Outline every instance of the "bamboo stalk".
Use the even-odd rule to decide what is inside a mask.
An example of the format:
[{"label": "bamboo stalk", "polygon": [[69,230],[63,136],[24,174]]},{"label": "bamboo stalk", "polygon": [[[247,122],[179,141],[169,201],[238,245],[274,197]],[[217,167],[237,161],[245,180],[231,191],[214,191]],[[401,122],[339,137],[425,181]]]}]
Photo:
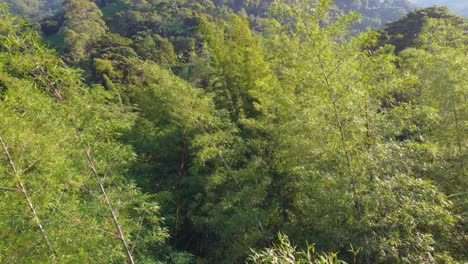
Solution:
[{"label": "bamboo stalk", "polygon": [[58,255],[52,246],[49,240],[45,230],[41,222],[34,205],[22,181],[19,173],[16,168],[13,160],[10,154],[7,146],[0,136],[0,142],[7,157],[7,160],[11,168],[15,174],[18,186],[15,190],[19,190],[22,194],[26,201],[31,211],[35,221],[39,229],[49,251],[52,256],[55,257]]},{"label": "bamboo stalk", "polygon": [[91,170],[94,176],[98,181],[98,185],[103,196],[106,204],[109,209],[111,213],[112,219],[116,229],[117,229],[117,236],[120,240],[123,246],[125,252],[127,256],[129,263],[133,264],[135,263],[133,258],[132,253],[123,233],[116,214],[108,197],[107,193],[103,184],[97,172],[94,162],[90,153],[90,149],[85,146],[83,141],[81,135],[80,131],[76,123],[76,118],[71,115],[70,120],[73,125],[75,129],[76,134],[80,141],[83,147],[84,151],[89,163],[89,167]]},{"label": "bamboo stalk", "polygon": [[[129,262],[131,264],[135,263],[133,258],[132,253],[123,233],[116,214],[108,197],[103,184],[98,174],[96,169],[92,158],[89,149],[85,147],[84,143],[82,139],[81,134],[78,127],[76,123],[76,119],[74,115],[70,116],[70,120],[75,130],[77,136],[84,150],[86,156],[89,163],[89,166],[92,171],[94,176],[98,181],[99,188],[109,209],[110,210],[113,222],[117,230],[117,236],[121,242],[123,246]],[[50,82],[46,82],[45,85],[56,98],[59,103],[63,103],[64,101],[60,88],[55,88]],[[41,68],[41,75],[45,75],[45,73]]]}]

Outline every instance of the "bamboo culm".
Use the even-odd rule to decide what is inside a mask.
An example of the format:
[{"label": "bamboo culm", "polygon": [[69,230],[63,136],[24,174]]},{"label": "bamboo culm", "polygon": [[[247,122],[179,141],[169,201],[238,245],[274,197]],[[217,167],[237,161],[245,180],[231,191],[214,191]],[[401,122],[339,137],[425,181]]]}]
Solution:
[{"label": "bamboo culm", "polygon": [[[39,229],[42,236],[49,252],[54,259],[57,255],[57,254],[54,248],[53,248],[39,217],[37,213],[36,209],[20,176],[20,174],[15,165],[12,157],[9,151],[6,143],[4,142],[2,137],[0,137],[0,143],[2,146],[7,158],[7,161],[9,164],[16,177],[17,185],[17,190],[20,191],[27,203],[33,215],[34,221]],[[15,190],[14,188],[8,188],[8,190]]]},{"label": "bamboo culm", "polygon": [[[105,202],[111,213],[112,219],[114,225],[117,230],[117,236],[121,242],[123,246],[126,255],[130,264],[135,264],[134,259],[132,253],[132,251],[129,246],[122,231],[121,225],[119,224],[117,216],[107,195],[104,185],[101,180],[98,174],[92,158],[89,149],[85,146],[81,136],[81,133],[76,123],[76,118],[74,115],[70,115],[70,120],[75,130],[77,136],[84,150],[86,156],[89,163],[89,167],[92,172],[94,177],[97,179],[99,188],[104,198]],[[61,88],[56,88],[48,81],[44,84],[56,98],[59,103],[64,103],[64,98],[62,95]],[[41,74],[45,75],[43,71]]]},{"label": "bamboo culm", "polygon": [[132,252],[128,244],[122,231],[121,225],[119,224],[117,216],[115,211],[113,208],[106,191],[104,185],[101,180],[98,174],[92,158],[90,153],[90,149],[85,146],[81,136],[81,133],[76,123],[76,118],[72,115],[70,118],[70,120],[73,125],[75,129],[76,134],[79,140],[83,147],[86,156],[89,163],[89,167],[91,170],[95,178],[97,179],[99,188],[104,198],[105,202],[111,213],[112,219],[116,229],[117,229],[117,236],[120,240],[123,246],[125,252],[127,256],[129,263],[133,264],[135,263],[132,254]]}]

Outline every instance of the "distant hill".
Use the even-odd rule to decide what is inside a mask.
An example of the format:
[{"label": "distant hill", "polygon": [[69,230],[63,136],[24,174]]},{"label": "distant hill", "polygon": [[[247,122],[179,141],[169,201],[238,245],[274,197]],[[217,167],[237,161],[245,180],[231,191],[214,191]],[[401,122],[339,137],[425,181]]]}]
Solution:
[{"label": "distant hill", "polygon": [[467,26],[466,19],[454,13],[445,6],[431,6],[426,8],[413,10],[397,21],[390,23],[384,28],[382,36],[383,44],[391,44],[396,47],[396,52],[399,52],[409,47],[413,47],[415,45],[415,41],[421,33],[421,31],[429,18],[442,19],[447,22],[450,22],[451,25],[462,30],[466,29]]},{"label": "distant hill", "polygon": [[458,14],[467,18],[468,18],[468,1],[466,0],[410,0],[410,1],[419,6],[424,7],[436,5],[449,7],[452,11]]},{"label": "distant hill", "polygon": [[362,14],[362,23],[356,27],[358,30],[364,30],[368,27],[377,28],[381,28],[390,22],[396,21],[416,7],[413,3],[407,0],[387,0],[383,1],[377,0],[334,0],[335,4],[339,10],[344,12],[355,11]]},{"label": "distant hill", "polygon": [[32,20],[39,20],[44,17],[54,14],[58,10],[59,10],[64,0],[4,0],[4,2],[8,4],[12,13],[22,15]]},{"label": "distant hill", "polygon": [[[387,0],[383,1],[379,0],[334,0],[337,13],[344,12],[355,11],[362,14],[362,23],[355,26],[357,30],[364,30],[368,27],[379,28],[383,27],[387,23],[397,20],[415,7],[409,0]],[[3,0],[10,5],[11,13],[19,14],[24,16],[31,20],[38,21],[45,17],[49,17],[55,14],[60,9],[64,0]],[[205,1],[205,6],[209,6],[213,4],[220,6],[226,6],[236,12],[244,9],[250,14],[257,16],[264,16],[268,11],[268,7],[272,1],[270,0],[264,0],[256,2],[230,0],[226,1],[222,0],[212,0],[210,1]],[[109,0],[90,0],[101,7],[108,5],[115,6],[119,3],[127,2],[130,6],[133,1]],[[153,3],[164,3],[164,0],[154,0]],[[412,0],[415,1],[424,1],[422,0]]]}]

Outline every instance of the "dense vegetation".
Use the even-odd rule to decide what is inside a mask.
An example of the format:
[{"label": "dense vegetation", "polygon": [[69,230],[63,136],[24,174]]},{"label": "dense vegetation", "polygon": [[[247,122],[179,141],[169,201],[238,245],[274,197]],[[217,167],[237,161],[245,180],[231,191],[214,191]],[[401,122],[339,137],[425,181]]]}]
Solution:
[{"label": "dense vegetation", "polygon": [[467,18],[468,18],[468,2],[461,0],[408,0],[415,4],[422,7],[427,7],[436,5],[443,6],[447,6],[452,10],[458,14]]},{"label": "dense vegetation", "polygon": [[25,16],[36,21],[46,16],[52,15],[60,9],[63,0],[3,0],[2,2],[9,4],[11,12],[16,14],[20,14]]},{"label": "dense vegetation", "polygon": [[[466,219],[468,182],[466,177],[468,57],[467,21],[440,7],[416,10],[381,30],[357,33],[359,14],[336,11],[341,2],[305,0],[277,1],[186,1],[66,0],[60,12],[42,21],[39,26],[9,14],[7,6],[0,7],[0,149],[0,263],[308,263],[463,263],[468,261]],[[368,7],[396,2],[354,1]]]}]

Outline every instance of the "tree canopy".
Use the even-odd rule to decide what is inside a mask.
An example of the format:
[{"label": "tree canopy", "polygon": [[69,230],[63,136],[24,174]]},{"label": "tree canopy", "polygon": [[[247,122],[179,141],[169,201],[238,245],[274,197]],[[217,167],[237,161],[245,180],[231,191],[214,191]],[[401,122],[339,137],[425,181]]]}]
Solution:
[{"label": "tree canopy", "polygon": [[[417,9],[380,30],[359,31],[363,26],[379,24],[366,18],[385,11],[391,21],[406,10],[407,1],[186,1],[66,0],[58,13],[38,25],[11,14],[2,4],[0,30],[0,263],[399,263],[463,263],[468,261],[466,223],[467,98],[468,41],[466,20],[440,7]],[[363,24],[357,24],[361,16],[351,9],[363,12]]]}]

